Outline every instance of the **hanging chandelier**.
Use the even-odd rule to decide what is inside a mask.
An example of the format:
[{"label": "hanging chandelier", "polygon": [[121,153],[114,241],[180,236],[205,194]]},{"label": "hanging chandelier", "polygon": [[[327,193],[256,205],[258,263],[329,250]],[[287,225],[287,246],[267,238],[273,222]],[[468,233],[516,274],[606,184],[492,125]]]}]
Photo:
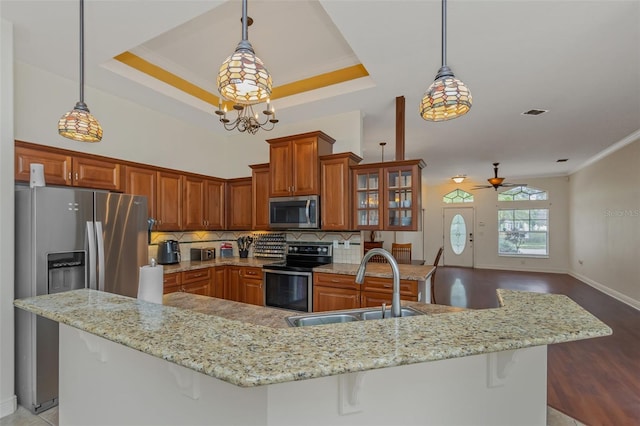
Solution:
[{"label": "hanging chandelier", "polygon": [[[221,99],[216,113],[226,129],[230,131],[236,129],[242,132],[247,132],[254,134],[260,129],[271,131],[278,121],[275,117],[275,111],[269,100],[272,88],[272,78],[261,60],[256,55],[248,39],[248,27],[254,22],[247,14],[247,0],[242,0],[242,38],[233,54],[226,59],[221,66],[217,78],[217,85]],[[233,109],[238,113],[233,121],[227,118],[227,108],[222,106],[222,99],[233,102]],[[266,109],[262,112],[265,116],[264,121],[260,120],[258,114],[254,113],[252,105],[266,101]]]},{"label": "hanging chandelier", "polygon": [[90,112],[87,106],[84,102],[84,0],[80,0],[80,4],[79,8],[80,12],[80,42],[79,46],[80,60],[80,65],[79,82],[80,80],[79,100],[73,109],[62,116],[58,123],[58,132],[63,137],[82,142],[99,142],[102,138],[103,131],[98,121]]},{"label": "hanging chandelier", "polygon": [[456,78],[451,70],[446,64],[446,0],[442,0],[442,65],[437,74],[434,81],[426,91],[420,105],[420,114],[422,118],[428,121],[444,121],[453,119],[461,116],[467,113],[472,105],[472,97],[470,92],[463,82]]}]

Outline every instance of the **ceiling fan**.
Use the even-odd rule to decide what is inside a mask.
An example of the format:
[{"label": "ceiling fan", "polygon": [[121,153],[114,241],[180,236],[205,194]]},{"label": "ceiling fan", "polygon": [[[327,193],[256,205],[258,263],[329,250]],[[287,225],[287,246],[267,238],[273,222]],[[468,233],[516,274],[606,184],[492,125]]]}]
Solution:
[{"label": "ceiling fan", "polygon": [[480,189],[493,188],[497,191],[498,187],[508,187],[527,186],[527,184],[519,184],[505,183],[503,178],[498,176],[498,169],[499,163],[493,163],[494,169],[494,177],[487,179],[490,185],[478,185],[471,189]]}]

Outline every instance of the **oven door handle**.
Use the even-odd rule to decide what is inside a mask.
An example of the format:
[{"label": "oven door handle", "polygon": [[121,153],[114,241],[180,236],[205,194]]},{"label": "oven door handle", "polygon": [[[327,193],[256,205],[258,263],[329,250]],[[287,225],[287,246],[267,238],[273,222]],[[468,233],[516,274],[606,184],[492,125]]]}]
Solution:
[{"label": "oven door handle", "polygon": [[290,275],[305,276],[312,277],[312,272],[294,271],[279,270],[265,269],[263,267],[263,273],[272,273],[277,274]]}]

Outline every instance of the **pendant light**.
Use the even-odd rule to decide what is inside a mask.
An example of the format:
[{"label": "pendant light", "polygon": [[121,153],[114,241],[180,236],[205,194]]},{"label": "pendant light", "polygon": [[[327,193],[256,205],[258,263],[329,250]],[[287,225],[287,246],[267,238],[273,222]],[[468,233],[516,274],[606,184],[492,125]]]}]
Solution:
[{"label": "pendant light", "polygon": [[444,121],[453,119],[461,116],[467,113],[472,105],[472,97],[470,92],[463,82],[456,78],[451,70],[446,64],[446,0],[442,0],[442,65],[437,74],[434,81],[425,93],[420,105],[420,114],[422,118],[428,121]]},{"label": "pendant light", "polygon": [[263,63],[256,55],[248,39],[248,29],[247,0],[242,0],[242,39],[236,48],[235,52],[224,61],[219,70],[217,84],[220,95],[225,99],[243,106],[264,102],[270,97],[272,88],[272,80],[270,75]]},{"label": "pendant light", "polygon": [[79,52],[80,56],[79,91],[80,95],[79,100],[73,109],[62,116],[58,123],[58,131],[61,136],[78,141],[85,142],[99,142],[102,138],[103,131],[98,121],[91,115],[87,106],[84,102],[84,0],[79,0],[80,20],[80,37]]}]

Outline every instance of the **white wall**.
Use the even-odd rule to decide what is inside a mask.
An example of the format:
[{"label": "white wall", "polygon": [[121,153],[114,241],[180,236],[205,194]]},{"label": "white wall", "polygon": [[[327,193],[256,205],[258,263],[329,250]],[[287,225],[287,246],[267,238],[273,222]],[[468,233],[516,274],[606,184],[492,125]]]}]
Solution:
[{"label": "white wall", "polygon": [[[76,104],[78,93],[77,82],[65,79],[24,63],[16,62],[15,87],[15,139],[67,149],[224,178],[251,176],[251,170],[247,165],[269,162],[269,150],[265,139],[318,130],[322,130],[335,139],[334,152],[352,151],[359,155],[361,149],[362,119],[359,111],[334,116],[319,118],[308,122],[291,125],[280,123],[272,132],[260,132],[255,135],[240,134],[236,132],[216,133],[206,129],[196,127],[183,121],[89,87],[85,87],[85,99],[91,111],[101,123],[104,131],[103,139],[100,143],[90,144],[68,140],[58,135],[56,128],[58,119]],[[212,114],[212,120],[218,119]]]},{"label": "white wall", "polygon": [[0,245],[0,400],[0,418],[10,414],[16,410],[16,399],[14,387],[14,309],[13,305],[14,295],[14,223],[13,162],[14,152],[13,129],[13,25],[9,22],[0,18],[0,173]]},{"label": "white wall", "polygon": [[570,197],[571,217],[570,224],[571,243],[570,270],[573,275],[640,309],[640,131],[635,134],[635,142],[625,146],[597,162],[578,171],[570,176]]},{"label": "white wall", "polygon": [[[443,208],[456,206],[465,207],[473,207],[475,212],[474,236],[474,264],[475,268],[554,272],[566,273],[568,269],[569,249],[569,185],[567,177],[556,177],[552,178],[519,179],[519,183],[525,183],[532,187],[548,191],[548,200],[527,203],[503,202],[498,205],[497,192],[492,189],[471,190],[475,183],[450,184],[427,186],[423,191],[423,207],[425,211],[425,255],[427,260],[434,258],[439,248],[443,243]],[[527,258],[498,256],[498,227],[497,212],[499,207],[528,208],[549,208],[549,258]],[[474,194],[474,202],[455,205],[442,203],[442,196],[458,188]]]}]

